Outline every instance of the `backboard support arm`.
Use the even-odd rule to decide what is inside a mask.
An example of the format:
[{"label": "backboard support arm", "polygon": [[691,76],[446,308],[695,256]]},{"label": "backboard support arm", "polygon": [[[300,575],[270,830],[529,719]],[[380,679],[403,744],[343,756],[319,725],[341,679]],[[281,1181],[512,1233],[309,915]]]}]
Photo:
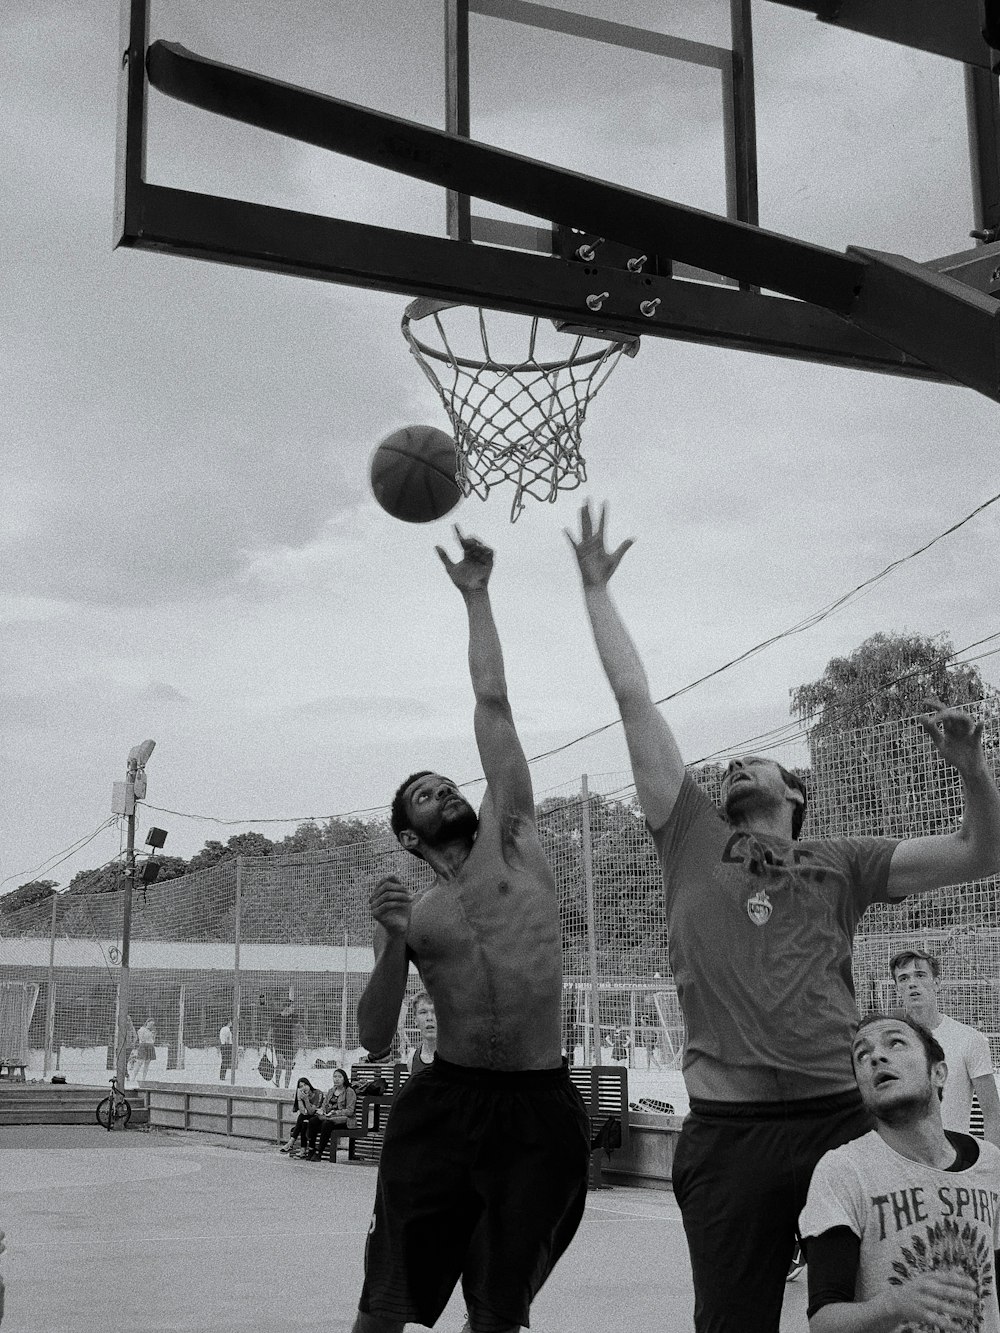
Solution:
[{"label": "backboard support arm", "polygon": [[199,108],[428,182],[643,248],[846,314],[851,308],[864,266],[860,261],[815,245],[606,182],[427,126],[207,59],[169,42],[155,41],[147,52],[148,81],[162,92]]}]

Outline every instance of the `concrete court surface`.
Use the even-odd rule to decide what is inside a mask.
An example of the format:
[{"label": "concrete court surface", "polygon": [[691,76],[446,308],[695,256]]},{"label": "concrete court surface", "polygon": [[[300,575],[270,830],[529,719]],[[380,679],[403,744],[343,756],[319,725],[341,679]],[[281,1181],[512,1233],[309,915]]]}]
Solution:
[{"label": "concrete court surface", "polygon": [[[8,1287],[2,1333],[132,1333],[138,1330],[210,1333],[300,1333],[313,1329],[348,1333],[361,1285],[364,1242],[373,1202],[375,1169],[361,1165],[290,1161],[272,1148],[177,1132],[106,1132],[96,1126],[0,1127],[0,1228],[7,1232],[7,1253],[0,1262]],[[533,1306],[532,1329],[540,1333],[603,1333],[616,1329],[685,1333],[691,1329],[692,1294],[684,1237],[672,1193],[616,1187],[591,1193],[578,1235]],[[781,1333],[806,1331],[804,1276],[787,1286]],[[464,1318],[461,1297],[455,1296],[436,1327],[444,1333],[459,1333]]]}]

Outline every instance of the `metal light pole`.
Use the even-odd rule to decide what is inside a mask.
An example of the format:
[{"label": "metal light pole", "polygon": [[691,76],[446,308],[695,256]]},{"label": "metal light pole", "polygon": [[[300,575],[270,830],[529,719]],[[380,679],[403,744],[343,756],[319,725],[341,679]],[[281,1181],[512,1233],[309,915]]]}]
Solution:
[{"label": "metal light pole", "polygon": [[130,750],[127,761],[126,780],[124,784],[115,784],[114,806],[115,812],[125,814],[127,821],[127,836],[124,881],[124,894],[116,1044],[116,1070],[119,1086],[124,1089],[127,1069],[130,986],[130,944],[132,903],[135,868],[135,809],[137,800],[143,799],[146,793],[145,765],[155,747],[155,741],[147,740]]}]

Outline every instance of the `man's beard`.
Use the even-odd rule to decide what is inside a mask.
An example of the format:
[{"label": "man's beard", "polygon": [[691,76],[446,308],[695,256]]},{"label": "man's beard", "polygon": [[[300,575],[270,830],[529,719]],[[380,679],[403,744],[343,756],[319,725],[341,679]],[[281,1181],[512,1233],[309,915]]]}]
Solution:
[{"label": "man's beard", "polygon": [[915,1093],[890,1106],[872,1109],[872,1113],[878,1121],[894,1128],[902,1128],[924,1118],[932,1105],[932,1100],[937,1094],[934,1089],[928,1089],[927,1093]]},{"label": "man's beard", "polygon": [[755,802],[753,789],[742,788],[737,787],[729,792],[724,803],[724,812],[727,819],[732,823],[739,816],[754,808]]},{"label": "man's beard", "polygon": [[462,808],[454,814],[445,816],[435,834],[422,839],[428,847],[436,847],[454,841],[474,838],[478,829],[478,816],[475,810],[467,804],[463,804]]}]

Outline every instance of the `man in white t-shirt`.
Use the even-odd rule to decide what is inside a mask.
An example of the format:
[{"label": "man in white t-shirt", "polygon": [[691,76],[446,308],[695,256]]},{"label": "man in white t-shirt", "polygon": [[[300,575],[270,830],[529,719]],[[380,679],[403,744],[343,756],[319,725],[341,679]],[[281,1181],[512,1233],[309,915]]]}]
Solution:
[{"label": "man in white t-shirt", "polygon": [[948,1069],[942,1105],[942,1120],[945,1127],[969,1133],[973,1093],[978,1099],[983,1114],[985,1139],[1000,1148],[1000,1100],[993,1074],[992,1057],[987,1039],[974,1028],[941,1014],[939,1007],[940,967],[937,958],[918,949],[908,948],[898,953],[890,960],[889,971],[896,987],[897,997],[904,1012],[931,1032],[943,1050]]},{"label": "man in white t-shirt", "polygon": [[221,1081],[232,1068],[233,1045],[232,1028],[228,1022],[221,1027],[219,1034],[220,1051],[221,1059],[219,1077]]},{"label": "man in white t-shirt", "polygon": [[892,1017],[876,1014],[861,1021],[851,1050],[855,1076],[864,1105],[875,1119],[875,1130],[825,1154],[814,1171],[800,1223],[809,1271],[809,1333],[928,1333],[932,1330],[1000,1333],[995,1254],[1000,1243],[1000,1149],[941,1124],[941,1092],[948,1076],[942,1050],[932,1034],[907,1016]]}]

